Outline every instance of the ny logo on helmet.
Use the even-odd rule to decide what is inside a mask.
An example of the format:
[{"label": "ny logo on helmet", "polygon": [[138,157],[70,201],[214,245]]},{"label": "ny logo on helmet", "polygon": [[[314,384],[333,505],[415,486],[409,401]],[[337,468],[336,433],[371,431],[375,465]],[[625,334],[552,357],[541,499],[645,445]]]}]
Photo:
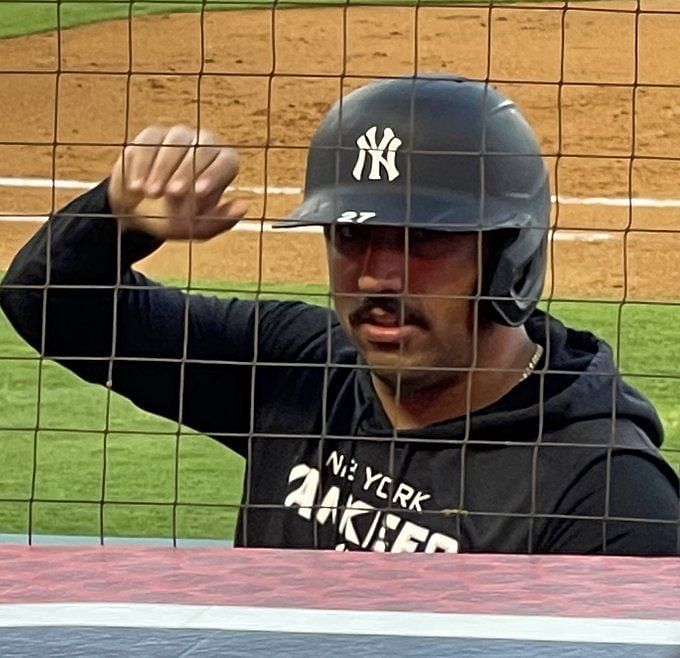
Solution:
[{"label": "ny logo on helmet", "polygon": [[395,158],[397,149],[401,146],[402,142],[389,127],[384,130],[382,138],[378,144],[376,138],[377,127],[373,126],[358,138],[356,143],[360,150],[352,173],[355,180],[361,180],[368,154],[371,160],[368,180],[381,180],[381,166],[385,171],[390,182],[396,179],[400,174],[396,166]]}]

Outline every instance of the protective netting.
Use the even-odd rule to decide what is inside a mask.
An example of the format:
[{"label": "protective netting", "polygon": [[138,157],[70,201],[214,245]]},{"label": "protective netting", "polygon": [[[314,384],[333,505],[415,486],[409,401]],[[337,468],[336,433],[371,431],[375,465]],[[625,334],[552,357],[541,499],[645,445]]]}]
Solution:
[{"label": "protective netting", "polygon": [[[0,134],[0,269],[6,270],[18,249],[48,216],[108,175],[121,149],[149,124],[183,124],[209,129],[241,155],[241,173],[229,193],[250,202],[248,217],[233,231],[205,243],[169,242],[137,266],[152,278],[184,292],[255,299],[299,299],[325,307],[329,328],[332,320],[323,237],[318,229],[276,233],[270,223],[287,216],[301,202],[308,143],[322,116],[343,95],[377,78],[425,73],[454,73],[489,83],[516,101],[537,133],[550,174],[553,205],[548,274],[542,307],[572,326],[593,330],[612,344],[616,363],[628,381],[653,401],[665,425],[664,455],[677,472],[680,461],[680,331],[680,283],[677,181],[680,167],[679,1],[389,3],[385,2],[30,2],[26,0],[0,6],[0,90],[4,108]],[[348,503],[312,486],[313,466],[346,480],[347,469],[363,470],[369,466],[331,448],[347,436],[321,433],[329,452],[299,462],[308,468],[284,499],[250,500],[250,482],[274,475],[254,470],[253,441],[281,438],[279,433],[258,429],[256,385],[266,386],[267,368],[289,368],[292,389],[300,360],[259,358],[259,328],[250,335],[255,351],[248,360],[211,356],[210,366],[247,367],[252,376],[237,397],[249,405],[244,428],[210,432],[225,440],[243,437],[245,460],[185,424],[186,370],[206,365],[189,340],[191,302],[183,306],[181,350],[169,362],[176,366],[178,413],[165,420],[143,412],[108,388],[86,384],[47,358],[48,303],[42,303],[39,352],[25,345],[3,316],[0,337],[0,441],[0,532],[30,543],[45,535],[87,535],[102,541],[117,537],[163,537],[174,543],[190,538],[231,538],[239,509],[297,506],[319,534],[329,519],[341,525]],[[367,530],[361,546],[376,548],[391,533],[389,511],[399,507],[417,511],[430,494],[399,481],[405,451],[418,442],[395,434],[375,439],[389,443],[389,458],[377,486],[383,486],[386,515]],[[337,364],[330,343],[321,365],[323,398],[310,401],[310,413],[327,417],[330,373]],[[465,517],[466,479],[463,464],[456,506],[423,510],[423,515]],[[112,379],[117,362],[159,359],[144,353],[117,359],[115,326],[108,355],[97,357]],[[516,514],[532,524],[547,514],[535,506],[534,502]],[[167,372],[161,368],[149,375],[149,389],[160,389]],[[537,460],[530,457],[524,477],[537,488]],[[53,356],[92,362],[91,354],[51,352]],[[33,290],[58,290],[48,277]],[[248,513],[243,516],[243,543],[248,544]],[[67,335],[72,326],[64,320],[58,330]],[[540,434],[525,442],[532,450]],[[611,403],[611,428],[618,411]],[[253,307],[258,328],[261,307]],[[127,288],[119,276],[116,291]]]}]

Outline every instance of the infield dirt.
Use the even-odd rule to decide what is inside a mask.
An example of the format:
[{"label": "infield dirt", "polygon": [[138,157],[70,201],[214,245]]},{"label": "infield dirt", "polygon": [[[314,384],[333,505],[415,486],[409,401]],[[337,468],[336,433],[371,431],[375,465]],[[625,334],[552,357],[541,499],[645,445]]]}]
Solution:
[{"label": "infield dirt", "polygon": [[[266,196],[251,193],[251,218],[283,218],[300,200],[300,195],[279,193],[275,188],[304,186],[305,147],[320,118],[342,94],[377,76],[431,72],[454,72],[476,78],[488,78],[517,101],[539,135],[551,174],[553,190],[566,197],[635,197],[665,199],[680,197],[680,38],[680,1],[641,4],[660,13],[636,12],[634,1],[582,3],[566,9],[561,4],[483,8],[405,8],[353,7],[213,12],[143,17],[0,41],[0,83],[4,111],[0,127],[0,176],[95,180],[106,176],[122,145],[149,123],[186,123],[210,128],[242,154],[239,187],[272,187]],[[559,204],[554,219],[558,232],[585,229],[553,243],[550,290],[555,297],[659,300],[680,298],[680,208]],[[240,232],[226,235],[191,249],[192,278],[276,282],[324,282],[326,274],[322,237],[310,234]],[[0,215],[45,215],[75,193],[45,188],[0,187]],[[154,276],[188,276],[189,246],[168,243],[141,266]],[[0,222],[0,270],[37,225],[26,222]],[[593,230],[609,233],[608,240],[592,234]],[[572,239],[589,235],[595,241]]]}]

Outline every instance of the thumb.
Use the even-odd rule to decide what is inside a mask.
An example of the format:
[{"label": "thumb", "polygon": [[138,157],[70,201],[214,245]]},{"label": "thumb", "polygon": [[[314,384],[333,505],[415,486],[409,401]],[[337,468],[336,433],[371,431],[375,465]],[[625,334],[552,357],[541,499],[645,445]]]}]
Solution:
[{"label": "thumb", "polygon": [[200,216],[195,220],[192,233],[194,239],[205,240],[212,238],[233,228],[245,215],[248,209],[248,204],[242,200],[233,200],[222,203],[212,210],[209,214]]}]

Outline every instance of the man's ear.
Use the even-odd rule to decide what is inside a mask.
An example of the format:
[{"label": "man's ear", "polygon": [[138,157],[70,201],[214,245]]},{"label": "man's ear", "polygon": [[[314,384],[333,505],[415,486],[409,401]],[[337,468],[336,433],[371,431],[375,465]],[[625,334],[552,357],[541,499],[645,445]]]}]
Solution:
[{"label": "man's ear", "polygon": [[479,290],[481,295],[486,295],[493,275],[497,268],[499,258],[510,233],[512,229],[502,229],[490,231],[479,232],[481,243],[480,283]]}]

